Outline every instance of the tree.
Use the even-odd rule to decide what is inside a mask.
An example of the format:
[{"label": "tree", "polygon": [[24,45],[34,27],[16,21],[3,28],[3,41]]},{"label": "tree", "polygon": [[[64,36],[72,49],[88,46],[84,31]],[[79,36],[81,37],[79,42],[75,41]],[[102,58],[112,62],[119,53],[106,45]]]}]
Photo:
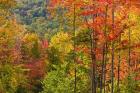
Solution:
[{"label": "tree", "polygon": [[0,16],[1,20],[0,31],[0,56],[1,54],[0,61],[0,92],[5,93],[15,93],[17,92],[19,88],[23,89],[27,88],[26,87],[27,82],[26,81],[27,79],[24,73],[27,70],[25,69],[24,69],[22,65],[21,65],[17,63],[21,62],[20,55],[21,54],[17,55],[19,52],[18,48],[16,51],[17,46],[16,45],[16,44],[18,40],[18,37],[22,36],[22,32],[24,32],[24,27],[18,24],[16,20],[11,11],[11,9],[15,6],[16,2],[13,0],[0,0],[0,9],[2,14]]}]

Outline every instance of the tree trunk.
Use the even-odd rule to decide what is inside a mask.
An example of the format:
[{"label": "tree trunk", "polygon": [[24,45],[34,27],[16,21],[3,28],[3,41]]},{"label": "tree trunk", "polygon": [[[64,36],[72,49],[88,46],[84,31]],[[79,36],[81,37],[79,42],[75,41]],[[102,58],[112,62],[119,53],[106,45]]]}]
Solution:
[{"label": "tree trunk", "polygon": [[105,76],[106,72],[105,69],[106,71],[106,63],[107,59],[106,61],[107,53],[107,43],[106,39],[107,35],[107,19],[108,9],[108,5],[104,7],[106,8],[105,12],[105,32],[104,33],[105,37],[105,41],[103,47],[103,53],[102,66],[102,72],[101,85],[101,89],[100,93],[102,93],[102,88],[104,82],[104,93],[105,93],[105,80],[106,74]]},{"label": "tree trunk", "polygon": [[73,21],[73,27],[74,35],[73,33],[74,39],[74,65],[75,63],[74,71],[75,75],[74,76],[75,80],[74,85],[74,93],[78,92],[77,91],[76,87],[77,89],[77,78],[76,80],[77,76],[77,69],[76,65],[77,67],[76,60],[76,54],[75,50],[76,46],[75,34],[76,30],[75,31],[76,26],[75,22],[76,24],[76,18],[75,9],[75,5],[74,3],[74,8]]},{"label": "tree trunk", "polygon": [[[120,69],[121,57],[121,50],[119,50],[118,55],[118,74],[117,87],[117,92],[120,93]],[[121,43],[121,35],[119,38],[118,44],[120,45]]]},{"label": "tree trunk", "polygon": [[[112,47],[111,60],[111,93],[114,93],[114,43],[116,42],[112,41]],[[114,6],[114,0],[113,0],[112,13],[112,27],[113,25],[112,29],[113,27],[113,33],[114,31],[114,18],[115,20],[114,11],[115,13]]]}]

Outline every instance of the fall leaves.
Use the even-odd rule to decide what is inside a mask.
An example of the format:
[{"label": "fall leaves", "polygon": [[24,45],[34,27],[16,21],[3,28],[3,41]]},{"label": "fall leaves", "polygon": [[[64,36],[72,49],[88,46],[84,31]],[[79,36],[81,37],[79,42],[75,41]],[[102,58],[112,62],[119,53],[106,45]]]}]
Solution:
[{"label": "fall leaves", "polygon": [[[120,87],[121,86],[127,87],[133,90],[129,85],[124,83],[133,75],[131,82],[136,82],[136,87],[138,87],[137,83],[140,79],[139,73],[140,69],[139,60],[140,52],[139,29],[140,31],[139,22],[138,9],[132,5],[130,8],[128,0],[53,0],[45,1],[41,0],[37,1],[30,1],[19,2],[23,4],[18,10],[22,14],[27,14],[27,17],[20,16],[15,13],[12,10],[16,3],[14,0],[0,0],[0,8],[1,12],[0,19],[0,72],[0,92],[18,93],[19,90],[22,91],[22,89],[26,91],[25,93],[29,93],[30,92],[34,93],[38,92],[47,93],[70,93],[74,92],[85,93],[90,92],[95,93],[102,92],[110,93],[113,89],[113,93],[118,93],[124,91],[123,93],[128,93],[127,90]],[[26,18],[31,19],[32,20],[27,20]],[[10,86],[9,90],[6,88]],[[32,9],[33,6],[36,9]],[[117,86],[114,85],[117,83]]]}]

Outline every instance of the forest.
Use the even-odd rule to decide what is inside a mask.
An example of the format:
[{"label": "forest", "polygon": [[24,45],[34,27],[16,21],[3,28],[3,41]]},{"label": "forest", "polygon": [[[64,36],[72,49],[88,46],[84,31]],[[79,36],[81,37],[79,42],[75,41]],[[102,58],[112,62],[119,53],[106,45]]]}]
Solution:
[{"label": "forest", "polygon": [[0,0],[0,93],[140,93],[140,0]]}]

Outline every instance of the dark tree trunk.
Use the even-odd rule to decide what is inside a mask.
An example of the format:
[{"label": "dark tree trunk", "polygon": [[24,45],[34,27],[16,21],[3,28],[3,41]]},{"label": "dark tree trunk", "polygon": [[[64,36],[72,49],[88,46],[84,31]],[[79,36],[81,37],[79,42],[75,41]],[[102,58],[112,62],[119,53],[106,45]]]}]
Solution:
[{"label": "dark tree trunk", "polygon": [[[103,47],[103,53],[102,58],[103,56],[102,61],[102,71],[101,76],[100,89],[100,93],[102,93],[103,87],[104,86],[104,93],[105,93],[105,77],[106,64],[106,60],[107,46],[107,41],[105,40]],[[104,34],[106,40],[107,34],[107,30],[106,32],[107,28],[107,15],[108,9],[108,5],[104,7],[106,8],[105,13],[106,11],[105,16],[105,29]],[[103,85],[103,84],[104,84],[104,85]]]},{"label": "dark tree trunk", "polygon": [[[94,30],[95,29],[92,29],[92,33],[91,36],[92,34],[91,38],[92,36],[91,45],[91,50],[92,64],[92,87],[91,90],[92,88],[92,93],[96,93],[96,55],[94,51],[95,51],[96,47],[96,39],[95,38],[96,34]],[[94,24],[94,20],[95,16],[93,14],[92,16],[92,21]],[[94,5],[94,0],[93,1],[93,7]],[[94,9],[93,8],[93,10],[94,10]]]},{"label": "dark tree trunk", "polygon": [[[121,50],[119,50],[118,55],[118,74],[117,87],[117,92],[120,93],[120,69],[121,57]],[[120,46],[121,42],[121,35],[120,35],[118,43]]]},{"label": "dark tree trunk", "polygon": [[[112,47],[111,60],[111,93],[114,93],[114,43],[116,42],[112,41]],[[115,18],[114,14],[115,10],[114,9],[114,0],[113,0],[112,13],[112,25],[113,27],[112,28],[114,33],[114,24],[115,26],[114,21]]]},{"label": "dark tree trunk", "polygon": [[74,8],[73,21],[73,28],[74,34],[73,32],[74,40],[74,62],[75,66],[74,70],[75,76],[74,75],[75,80],[74,85],[74,93],[78,92],[77,91],[77,68],[76,65],[77,67],[76,60],[76,51],[75,53],[76,43],[75,35],[76,29],[75,31],[76,26],[75,22],[76,24],[76,18],[75,9],[75,5],[74,3]]}]

